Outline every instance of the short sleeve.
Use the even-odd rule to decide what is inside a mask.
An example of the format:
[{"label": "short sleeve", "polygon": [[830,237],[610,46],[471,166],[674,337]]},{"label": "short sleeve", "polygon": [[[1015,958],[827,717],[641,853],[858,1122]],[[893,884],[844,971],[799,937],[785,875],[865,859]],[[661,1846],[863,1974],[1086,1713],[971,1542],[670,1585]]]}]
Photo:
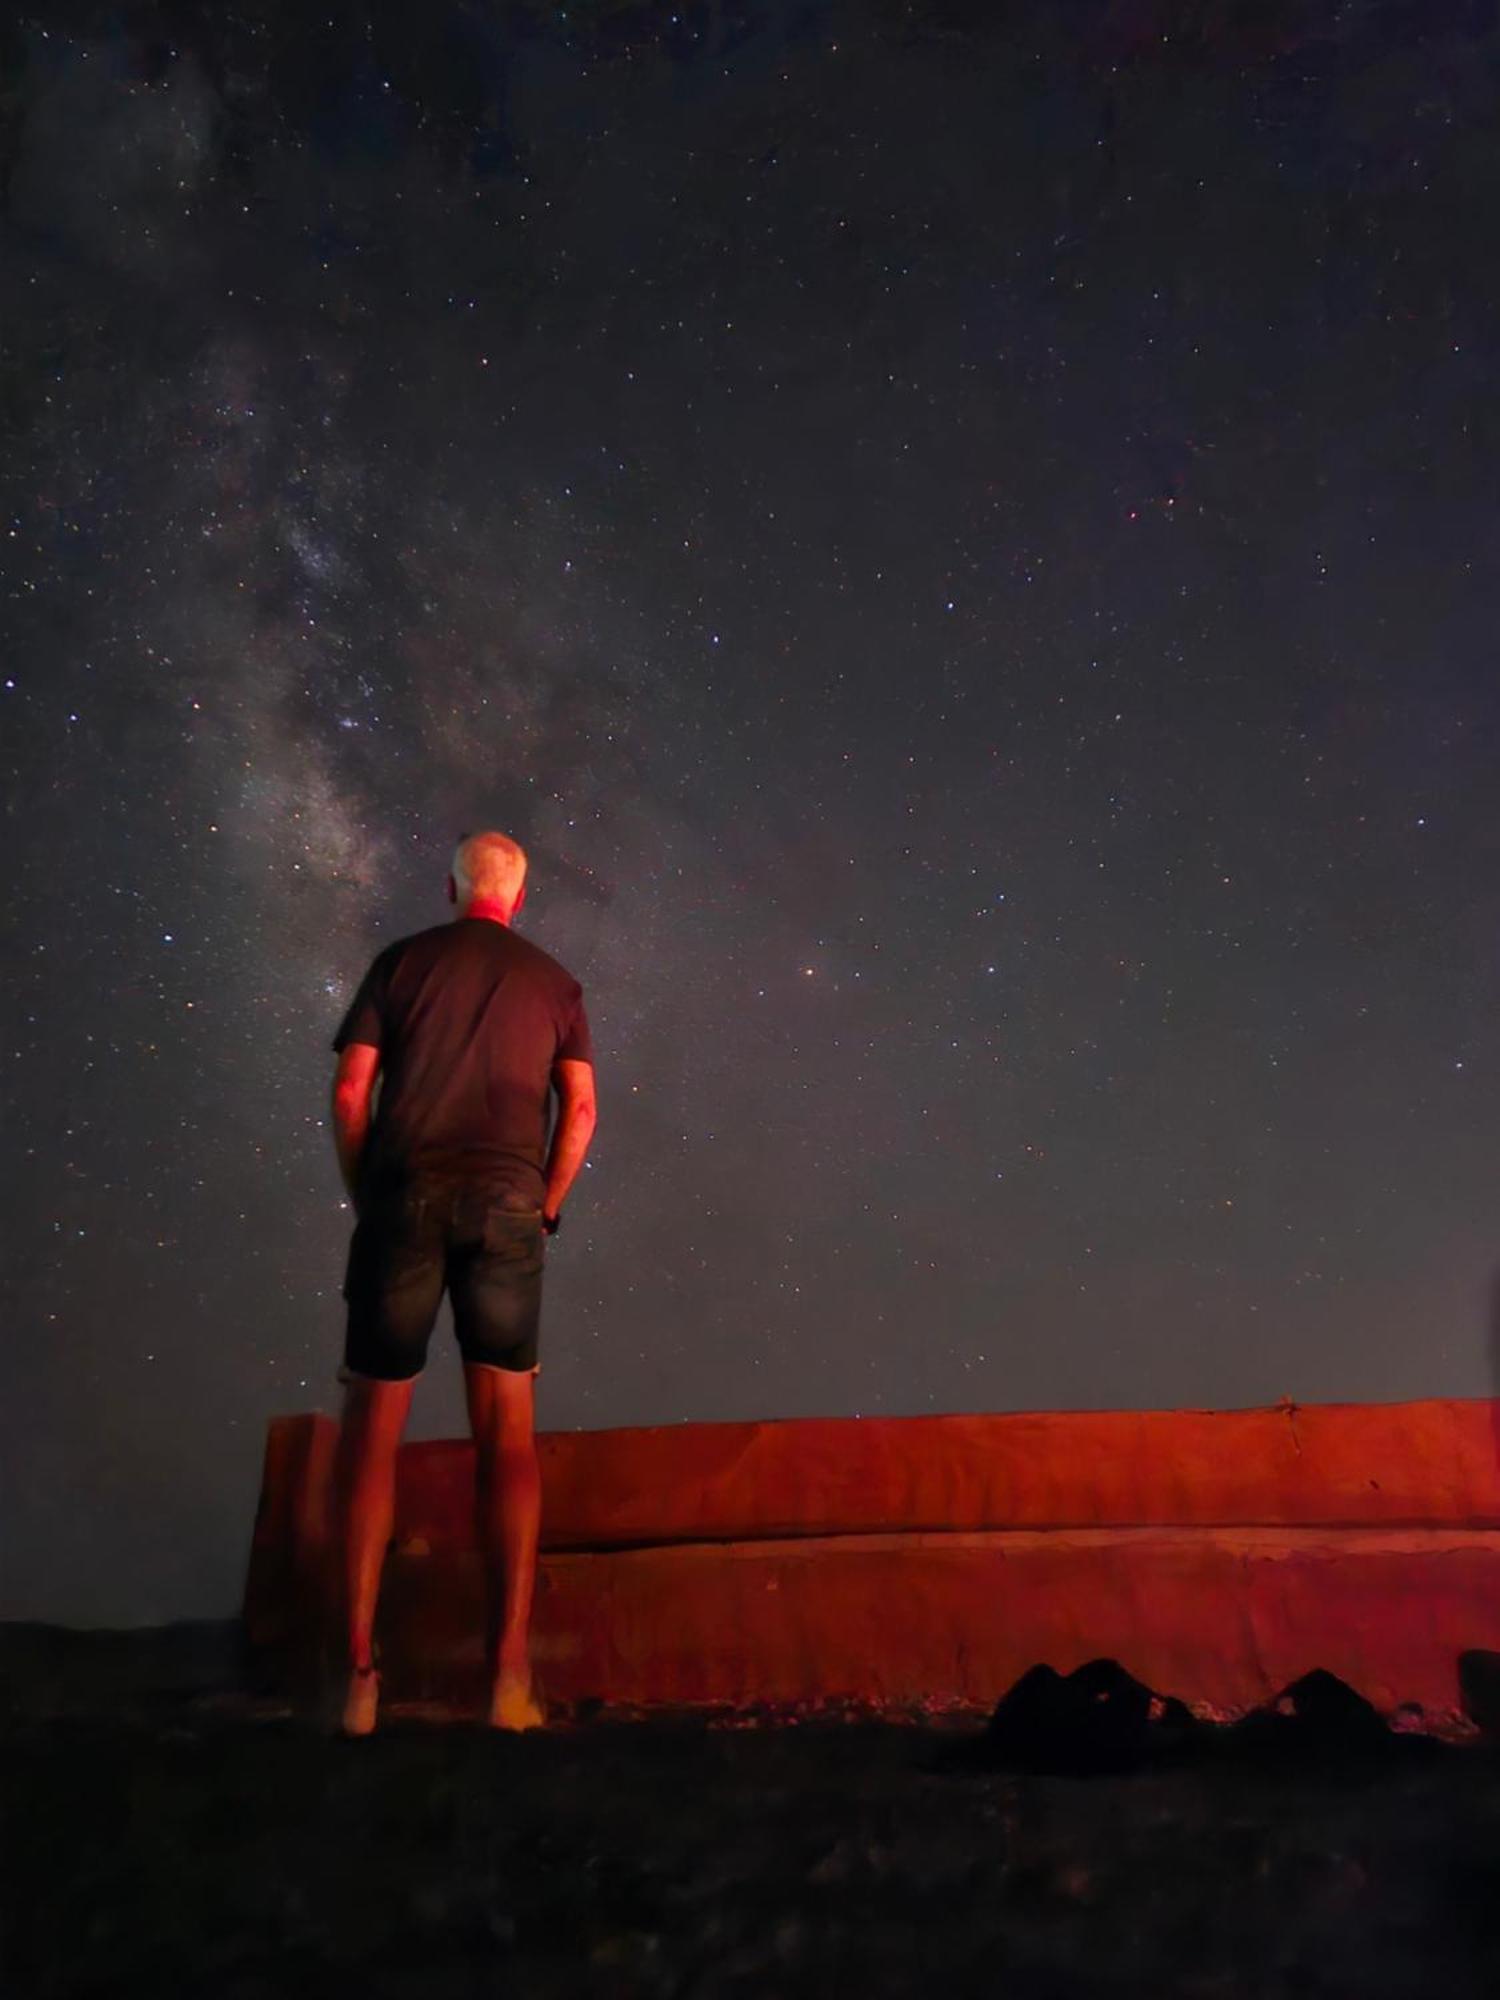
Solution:
[{"label": "short sleeve", "polygon": [[379,1049],[383,1046],[385,1025],[385,1004],[389,983],[389,955],[383,952],[369,968],[333,1039],[332,1048],[338,1053],[351,1044],[366,1044]]},{"label": "short sleeve", "polygon": [[568,1022],[556,1052],[555,1060],[577,1060],[593,1063],[593,1054],[590,1027],[582,995],[581,989],[575,989],[575,996]]}]

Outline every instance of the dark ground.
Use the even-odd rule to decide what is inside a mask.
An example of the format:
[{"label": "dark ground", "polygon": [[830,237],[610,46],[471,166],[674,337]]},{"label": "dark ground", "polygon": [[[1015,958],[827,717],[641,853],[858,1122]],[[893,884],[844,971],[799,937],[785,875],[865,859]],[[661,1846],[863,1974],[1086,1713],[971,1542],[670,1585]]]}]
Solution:
[{"label": "dark ground", "polygon": [[1500,1763],[1493,1748],[1422,1746],[1314,1770],[1200,1751],[1174,1767],[1094,1780],[964,1769],[971,1731],[864,1724],[729,1728],[689,1720],[595,1723],[519,1740],[401,1716],[364,1744],[331,1740],[284,1711],[182,1686],[125,1689],[114,1667],[94,1687],[76,1666],[44,1691],[14,1675],[5,1734],[5,1990],[9,1996],[150,1993],[232,1999],[360,1990],[369,1996],[560,1995],[1092,1995],[1473,1996],[1500,1994]]}]

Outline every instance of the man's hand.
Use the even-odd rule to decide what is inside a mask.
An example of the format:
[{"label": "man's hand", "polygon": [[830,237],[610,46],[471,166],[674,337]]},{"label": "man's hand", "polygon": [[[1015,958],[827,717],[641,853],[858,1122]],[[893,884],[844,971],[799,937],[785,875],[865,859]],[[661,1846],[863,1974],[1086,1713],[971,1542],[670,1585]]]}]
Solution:
[{"label": "man's hand", "polygon": [[586,1157],[597,1120],[593,1065],[589,1062],[569,1059],[553,1064],[552,1083],[558,1094],[558,1113],[549,1151],[543,1207],[544,1228],[548,1218],[558,1219],[564,1199]]},{"label": "man's hand", "polygon": [[333,1085],[331,1111],[335,1143],[341,1175],[351,1201],[357,1207],[358,1170],[371,1123],[371,1100],[380,1065],[380,1051],[366,1043],[349,1043],[341,1052]]}]

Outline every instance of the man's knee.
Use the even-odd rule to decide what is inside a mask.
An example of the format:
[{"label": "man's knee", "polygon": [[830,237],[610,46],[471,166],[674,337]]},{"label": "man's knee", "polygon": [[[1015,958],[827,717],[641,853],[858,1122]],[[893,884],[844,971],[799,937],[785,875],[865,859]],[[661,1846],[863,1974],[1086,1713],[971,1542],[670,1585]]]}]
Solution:
[{"label": "man's knee", "polygon": [[345,1435],[356,1434],[364,1442],[394,1446],[400,1439],[411,1403],[413,1380],[389,1381],[344,1372],[345,1391],[342,1426]]},{"label": "man's knee", "polygon": [[491,1434],[502,1451],[534,1449],[534,1411],[528,1378],[525,1396],[507,1396],[501,1400],[491,1424]]},{"label": "man's knee", "polygon": [[534,1371],[511,1371],[489,1367],[474,1367],[469,1370],[470,1412],[475,1439],[482,1449],[521,1449],[532,1444],[534,1428]]}]

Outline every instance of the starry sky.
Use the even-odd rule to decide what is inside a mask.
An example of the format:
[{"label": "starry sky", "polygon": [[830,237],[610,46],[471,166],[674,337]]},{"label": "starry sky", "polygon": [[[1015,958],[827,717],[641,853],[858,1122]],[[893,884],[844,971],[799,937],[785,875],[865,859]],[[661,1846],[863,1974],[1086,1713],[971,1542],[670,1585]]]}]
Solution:
[{"label": "starry sky", "polygon": [[[445,915],[441,884],[459,832],[499,825],[533,857],[523,929],[584,981],[596,1038],[601,1123],[549,1264],[538,1416],[548,1428],[747,1417],[1488,1395],[1500,1361],[1497,1004],[1500,1000],[1500,551],[1493,5],[893,4],[345,4],[54,6],[5,31],[3,734],[6,813],[4,1614],[102,1624],[230,1614],[238,1600],[268,1416],[336,1402],[346,1212],[328,1134],[329,1035],[374,950]],[[445,1322],[416,1405],[416,1434],[462,1429],[460,1377]]]}]

